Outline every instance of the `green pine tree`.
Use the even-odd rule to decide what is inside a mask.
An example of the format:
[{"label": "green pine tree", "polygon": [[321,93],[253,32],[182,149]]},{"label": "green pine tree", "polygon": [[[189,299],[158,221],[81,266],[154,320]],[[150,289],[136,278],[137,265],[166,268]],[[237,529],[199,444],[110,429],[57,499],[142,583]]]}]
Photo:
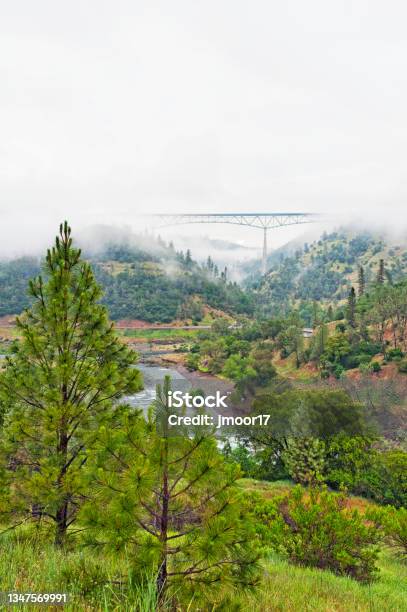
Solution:
[{"label": "green pine tree", "polygon": [[191,253],[190,249],[187,249],[185,257],[185,265],[187,268],[191,268],[193,263],[191,255]]},{"label": "green pine tree", "polygon": [[321,324],[316,333],[312,339],[311,344],[311,359],[318,362],[322,354],[323,355],[329,335],[329,327],[325,324]]},{"label": "green pine tree", "polygon": [[304,340],[302,327],[298,325],[292,325],[287,328],[287,332],[288,345],[290,349],[295,355],[296,368],[299,369],[303,358],[304,348]]},{"label": "green pine tree", "polygon": [[190,600],[193,593],[195,606],[201,597],[214,601],[219,601],[216,587],[224,588],[228,584],[242,586],[252,584],[256,579],[257,550],[255,543],[256,537],[250,522],[245,519],[242,500],[235,482],[241,475],[236,464],[227,463],[219,451],[214,436],[202,426],[190,431],[168,427],[168,416],[178,411],[169,407],[170,380],[167,376],[163,386],[158,386],[155,406],[147,422],[133,411],[128,413],[120,428],[105,430],[105,438],[99,442],[99,452],[94,461],[95,478],[90,481],[90,486],[96,486],[101,511],[96,514],[91,504],[83,509],[83,518],[89,543],[100,545],[106,543],[115,549],[119,547],[125,548],[133,566],[133,575],[141,580],[144,574],[155,575],[157,594],[162,601],[182,592]]},{"label": "green pine tree", "polygon": [[119,341],[108,318],[106,310],[99,302],[101,291],[94,278],[90,265],[81,259],[81,252],[72,245],[71,230],[66,221],[61,227],[53,249],[47,251],[44,267],[45,277],[41,276],[31,281],[29,287],[33,302],[32,307],[17,319],[17,328],[21,337],[11,356],[7,358],[5,371],[0,377],[0,390],[2,401],[10,408],[6,418],[2,453],[4,485],[8,491],[9,510],[13,519],[23,520],[39,516],[53,523],[55,531],[55,544],[64,544],[68,528],[76,519],[77,510],[86,494],[83,475],[89,451],[97,438],[102,425],[109,427],[118,411],[117,402],[121,397],[139,390],[142,386],[139,371],[132,367],[136,360],[136,354]]},{"label": "green pine tree", "polygon": [[347,313],[347,317],[349,324],[352,328],[356,328],[356,295],[354,287],[352,287],[350,291],[348,296]]},{"label": "green pine tree", "polygon": [[358,275],[358,296],[361,297],[365,292],[365,284],[366,286],[365,279],[365,274],[363,266],[359,266]]},{"label": "green pine tree", "polygon": [[384,284],[385,276],[385,269],[384,260],[382,259],[380,259],[379,263],[379,267],[377,275],[377,282],[378,284],[382,285]]},{"label": "green pine tree", "polygon": [[209,255],[207,259],[206,266],[209,272],[213,272],[214,267],[214,263],[210,255]]}]

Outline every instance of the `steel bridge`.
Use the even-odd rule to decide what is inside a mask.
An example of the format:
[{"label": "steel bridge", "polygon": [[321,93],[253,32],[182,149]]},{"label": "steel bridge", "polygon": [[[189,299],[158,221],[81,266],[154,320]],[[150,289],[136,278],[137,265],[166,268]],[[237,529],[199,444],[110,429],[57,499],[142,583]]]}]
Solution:
[{"label": "steel bridge", "polygon": [[263,230],[263,244],[262,267],[262,273],[265,274],[267,270],[267,233],[269,229],[316,222],[321,219],[321,215],[313,213],[291,212],[293,213],[214,213],[200,214],[196,213],[188,214],[160,214],[142,215],[148,217],[156,228],[165,228],[171,226],[185,224],[209,224],[218,223],[238,225],[258,228]]}]

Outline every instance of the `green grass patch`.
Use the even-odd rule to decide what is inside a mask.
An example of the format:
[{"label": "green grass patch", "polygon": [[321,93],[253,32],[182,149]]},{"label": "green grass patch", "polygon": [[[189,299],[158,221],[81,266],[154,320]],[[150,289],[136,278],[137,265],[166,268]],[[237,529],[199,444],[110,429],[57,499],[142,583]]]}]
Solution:
[{"label": "green grass patch", "polygon": [[383,550],[379,559],[380,579],[369,585],[363,585],[350,578],[336,576],[330,572],[307,568],[301,568],[293,566],[275,556],[265,563],[265,573],[263,582],[257,592],[236,598],[245,612],[272,610],[274,612],[334,612],[404,612],[407,608],[407,565],[400,563],[388,550]]},{"label": "green grass patch", "polygon": [[[2,577],[2,591],[35,592],[67,592],[71,600],[63,609],[69,611],[154,611],[156,607],[153,578],[141,584],[133,584],[125,577],[131,560],[131,555],[109,555],[88,550],[73,552],[62,552],[34,537],[26,538],[12,536],[3,541],[0,559],[0,570]],[[371,585],[362,585],[349,578],[338,577],[326,571],[292,566],[275,554],[264,562],[264,574],[260,585],[254,592],[246,594],[237,592],[233,600],[234,610],[244,612],[268,610],[286,612],[329,612],[333,611],[342,612],[404,612],[407,608],[407,565],[402,563],[390,550],[383,549],[379,560],[380,578]],[[20,606],[21,610],[43,610],[44,606]],[[285,483],[274,483],[275,488]],[[170,610],[166,605],[161,610]]]},{"label": "green grass patch", "polygon": [[297,368],[294,355],[290,355],[287,359],[274,359],[273,362],[278,374],[283,377],[297,380],[303,382],[312,382],[319,378],[317,374],[311,372],[303,367]]},{"label": "green grass patch", "polygon": [[175,341],[190,340],[196,337],[200,330],[191,328],[190,330],[180,329],[175,328],[173,329],[134,329],[118,330],[118,333],[126,337],[137,338],[145,338],[151,340],[162,340],[162,339]]}]

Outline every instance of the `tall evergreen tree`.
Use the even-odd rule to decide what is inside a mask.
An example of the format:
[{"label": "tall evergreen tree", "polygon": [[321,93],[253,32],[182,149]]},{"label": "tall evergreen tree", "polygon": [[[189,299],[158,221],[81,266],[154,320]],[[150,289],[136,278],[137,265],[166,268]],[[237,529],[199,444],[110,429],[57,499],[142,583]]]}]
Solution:
[{"label": "tall evergreen tree", "polygon": [[385,267],[384,260],[382,259],[380,259],[379,263],[379,267],[377,275],[377,283],[381,285],[384,284],[385,276]]},{"label": "tall evergreen tree", "polygon": [[66,221],[61,227],[53,248],[47,252],[44,266],[45,278],[41,275],[30,282],[29,289],[34,304],[17,321],[17,328],[21,338],[6,361],[5,371],[0,377],[0,391],[2,399],[10,408],[6,420],[2,453],[4,485],[8,491],[9,510],[14,519],[17,514],[24,520],[33,514],[52,521],[55,527],[55,543],[62,546],[69,526],[75,521],[78,509],[86,493],[83,476],[89,451],[97,438],[101,427],[110,425],[118,412],[117,399],[141,389],[140,371],[132,367],[136,360],[136,354],[119,341],[108,318],[106,310],[99,302],[101,291],[94,278],[90,265],[81,259],[81,251],[72,245],[71,230]]},{"label": "tall evergreen tree", "polygon": [[334,315],[333,308],[331,304],[329,304],[327,312],[327,315],[328,321],[332,321],[334,319]]},{"label": "tall evergreen tree", "polygon": [[190,599],[193,593],[195,605],[203,598],[218,603],[221,593],[217,592],[217,586],[223,590],[227,584],[243,587],[252,584],[256,578],[257,547],[255,534],[250,522],[245,519],[243,501],[235,484],[241,473],[236,464],[227,464],[219,451],[214,436],[206,427],[187,429],[182,426],[170,427],[168,421],[169,415],[182,413],[169,406],[170,381],[168,376],[162,387],[158,385],[156,401],[148,422],[133,412],[128,413],[121,427],[105,431],[105,438],[99,442],[99,453],[95,455],[94,468],[95,478],[90,481],[90,486],[97,486],[100,511],[95,515],[92,505],[83,507],[83,517],[89,542],[98,545],[105,543],[116,549],[123,546],[132,560],[134,575],[140,578],[146,573],[155,575],[157,592],[162,601],[181,591]]},{"label": "tall evergreen tree", "polygon": [[348,320],[349,324],[352,328],[356,328],[356,296],[354,287],[352,287],[350,291],[348,296],[347,315]]},{"label": "tall evergreen tree", "polygon": [[321,318],[322,314],[320,311],[318,302],[314,299],[312,306],[312,327],[315,328],[320,324],[320,316]]},{"label": "tall evergreen tree", "polygon": [[360,298],[365,292],[365,274],[363,266],[359,266],[358,275],[358,294]]},{"label": "tall evergreen tree", "polygon": [[191,267],[193,262],[192,261],[191,253],[190,249],[187,249],[185,257],[185,265],[188,269],[189,268]]},{"label": "tall evergreen tree", "polygon": [[316,333],[312,339],[311,344],[311,359],[318,361],[325,350],[326,345],[329,335],[329,327],[325,324],[321,324],[319,328],[317,329]]},{"label": "tall evergreen tree", "polygon": [[282,331],[278,335],[278,342],[279,348],[281,348],[286,357],[290,354],[295,353],[296,367],[299,368],[304,355],[304,343],[303,328],[304,324],[297,312],[293,311],[287,319],[286,318],[285,326]]}]

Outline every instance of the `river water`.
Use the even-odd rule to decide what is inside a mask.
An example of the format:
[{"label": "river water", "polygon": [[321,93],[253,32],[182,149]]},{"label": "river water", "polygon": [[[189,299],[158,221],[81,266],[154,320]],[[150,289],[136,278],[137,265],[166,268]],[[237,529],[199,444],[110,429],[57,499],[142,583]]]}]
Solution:
[{"label": "river water", "polygon": [[126,399],[133,406],[146,410],[156,398],[156,385],[163,383],[165,376],[170,376],[171,380],[172,390],[187,391],[191,388],[191,383],[180,373],[176,370],[160,366],[153,366],[142,363],[138,363],[137,368],[142,372],[144,385],[144,389]]},{"label": "river water", "polygon": [[[151,365],[139,362],[136,367],[140,370],[143,376],[143,381],[144,389],[135,394],[122,399],[130,405],[143,410],[144,414],[147,414],[148,409],[156,397],[156,388],[157,384],[163,384],[165,376],[171,376],[171,386],[174,391],[179,391],[186,392],[192,389],[192,384],[184,375],[175,369],[156,365]],[[206,385],[200,381],[199,388],[206,387],[206,391],[215,392],[221,381],[217,381],[213,376]],[[207,414],[212,414],[216,419],[218,411],[214,409],[206,409]],[[235,436],[228,434],[229,444],[235,445]],[[196,413],[196,409],[187,409],[187,413],[191,416]],[[6,356],[0,354],[0,360]]]}]

